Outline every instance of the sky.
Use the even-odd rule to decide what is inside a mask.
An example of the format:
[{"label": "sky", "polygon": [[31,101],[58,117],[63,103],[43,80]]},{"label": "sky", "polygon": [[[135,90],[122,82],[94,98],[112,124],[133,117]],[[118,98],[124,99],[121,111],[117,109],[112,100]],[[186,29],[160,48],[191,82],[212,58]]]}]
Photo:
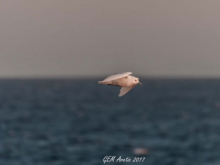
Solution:
[{"label": "sky", "polygon": [[172,0],[59,0],[0,0],[0,78],[11,77],[19,77],[30,78],[41,77],[45,78],[56,77],[93,77],[106,75],[128,71],[132,72],[136,75],[148,77],[220,77],[220,1],[216,0],[209,1],[205,0],[182,1]]}]

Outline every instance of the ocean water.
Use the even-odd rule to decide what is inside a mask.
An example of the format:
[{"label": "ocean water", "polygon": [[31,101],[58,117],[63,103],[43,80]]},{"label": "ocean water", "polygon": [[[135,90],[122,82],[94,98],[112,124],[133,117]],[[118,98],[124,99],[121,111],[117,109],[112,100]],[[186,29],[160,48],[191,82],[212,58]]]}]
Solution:
[{"label": "ocean water", "polygon": [[[113,156],[127,158],[143,157],[146,159],[141,163],[132,163],[106,162],[106,165],[119,164],[175,165],[220,165],[220,80],[210,80],[200,79],[196,80],[184,79],[175,80],[167,79],[162,80],[158,79],[154,79],[142,80],[143,85],[136,87],[126,95],[120,98],[118,96],[120,88],[116,87],[98,85],[96,79],[92,80],[0,80],[0,165],[97,165],[104,164],[102,159],[106,156]],[[134,151],[137,148],[143,148],[148,152],[144,155],[136,155]]]}]

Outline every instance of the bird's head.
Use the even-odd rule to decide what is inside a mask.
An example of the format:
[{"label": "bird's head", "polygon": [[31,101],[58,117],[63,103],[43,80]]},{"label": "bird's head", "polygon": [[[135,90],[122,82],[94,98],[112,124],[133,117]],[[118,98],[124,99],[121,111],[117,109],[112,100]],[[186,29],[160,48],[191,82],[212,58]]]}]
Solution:
[{"label": "bird's head", "polygon": [[139,78],[135,77],[133,77],[133,81],[132,81],[134,85],[137,84],[138,84],[142,85],[143,84],[139,82]]}]

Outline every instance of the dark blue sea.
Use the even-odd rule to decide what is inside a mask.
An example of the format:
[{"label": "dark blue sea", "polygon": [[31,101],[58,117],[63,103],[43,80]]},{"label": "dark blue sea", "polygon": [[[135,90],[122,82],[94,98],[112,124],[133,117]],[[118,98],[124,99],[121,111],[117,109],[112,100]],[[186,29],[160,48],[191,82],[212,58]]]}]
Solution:
[{"label": "dark blue sea", "polygon": [[[98,79],[85,79],[81,80],[67,79],[59,80],[54,79],[22,80],[9,79],[5,80],[0,80],[0,165],[102,165],[104,156],[113,156],[132,159],[136,157],[146,157],[143,163],[132,163],[106,162],[107,165],[118,164],[139,165],[143,164],[150,165],[220,165],[220,80],[206,79],[142,79],[143,86],[137,86],[124,96],[120,98],[118,96],[120,88],[116,87],[99,85],[97,83]],[[143,148],[146,152],[139,155],[134,151],[139,148]]]}]

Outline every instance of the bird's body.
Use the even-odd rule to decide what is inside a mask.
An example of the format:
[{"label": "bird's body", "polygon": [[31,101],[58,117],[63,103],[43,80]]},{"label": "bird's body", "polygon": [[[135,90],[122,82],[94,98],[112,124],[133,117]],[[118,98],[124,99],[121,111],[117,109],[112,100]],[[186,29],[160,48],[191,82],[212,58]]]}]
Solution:
[{"label": "bird's body", "polygon": [[112,75],[106,78],[105,80],[97,82],[100,84],[106,85],[110,85],[122,87],[120,91],[120,92],[119,96],[121,97],[122,96],[128,92],[134,87],[138,84],[142,84],[139,82],[139,78],[133,76],[129,76],[133,73],[129,72],[124,72],[126,73],[116,74]]},{"label": "bird's body", "polygon": [[98,82],[101,84],[108,85],[112,85],[121,87],[125,87],[134,85],[132,82],[132,80],[133,76],[129,76],[121,78],[115,80],[107,81],[101,82],[103,81]]}]

